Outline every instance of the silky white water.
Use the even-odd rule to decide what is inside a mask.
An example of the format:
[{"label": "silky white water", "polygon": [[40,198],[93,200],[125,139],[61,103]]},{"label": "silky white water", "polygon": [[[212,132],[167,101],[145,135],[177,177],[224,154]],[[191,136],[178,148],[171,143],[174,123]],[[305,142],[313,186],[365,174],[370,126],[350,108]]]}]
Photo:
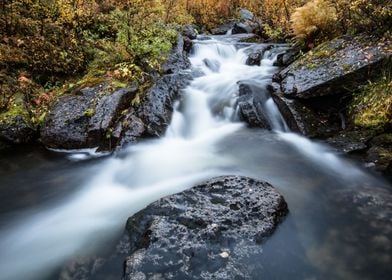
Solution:
[{"label": "silky white water", "polygon": [[[253,134],[238,119],[235,108],[238,95],[238,80],[270,80],[273,73],[278,69],[272,65],[276,55],[267,51],[260,66],[246,66],[247,46],[239,49],[235,46],[236,37],[224,36],[196,42],[191,56],[192,70],[196,77],[188,87],[182,92],[180,101],[176,104],[171,123],[162,139],[148,141],[128,148],[125,157],[105,159],[95,174],[85,174],[92,177],[88,183],[78,187],[78,191],[71,196],[57,203],[55,207],[42,207],[26,213],[1,229],[0,252],[0,263],[1,279],[44,279],[48,273],[65,263],[71,257],[90,253],[103,242],[122,230],[127,218],[153,201],[163,196],[180,191],[202,181],[216,176],[230,174],[243,174],[270,181],[292,196],[287,198],[290,207],[290,199],[295,207],[302,210],[313,190],[309,186],[309,194],[294,188],[295,181],[301,182],[305,180],[304,174],[299,174],[285,165],[300,158],[306,160],[309,170],[317,165],[323,175],[337,177],[336,181],[345,182],[351,178],[369,178],[362,171],[333,154],[328,148],[287,131],[287,127],[276,106],[271,98],[263,105],[272,128],[277,132],[265,132],[266,137]],[[290,159],[285,160],[285,155],[293,154]],[[71,159],[85,159],[82,155]],[[299,209],[294,215],[302,213]]]}]

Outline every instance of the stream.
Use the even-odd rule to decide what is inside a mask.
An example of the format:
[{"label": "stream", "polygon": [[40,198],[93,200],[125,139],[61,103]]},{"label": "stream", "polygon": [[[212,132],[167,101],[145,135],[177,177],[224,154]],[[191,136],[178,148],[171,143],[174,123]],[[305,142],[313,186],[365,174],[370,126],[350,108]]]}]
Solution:
[{"label": "stream", "polygon": [[[259,86],[267,85],[278,68],[273,66],[277,54],[286,49],[286,45],[279,45],[265,52],[260,66],[245,66],[248,55],[257,45],[239,42],[241,35],[198,37],[195,41],[190,58],[195,79],[182,93],[165,136],[160,139],[146,141],[129,147],[118,155],[95,154],[92,150],[72,151],[51,151],[36,147],[26,147],[0,152],[0,279],[8,280],[31,279],[58,279],[62,267],[77,256],[86,256],[104,252],[121,235],[127,218],[152,202],[164,196],[182,191],[210,178],[223,175],[244,175],[269,182],[282,193],[288,204],[290,213],[263,247],[264,252],[258,261],[265,263],[262,279],[306,279],[299,275],[308,275],[308,279],[388,279],[392,274],[392,219],[384,216],[383,209],[375,207],[366,212],[349,198],[363,190],[373,190],[391,194],[391,186],[377,175],[371,174],[356,164],[335,154],[332,148],[290,132],[271,98],[266,97],[263,106],[272,130],[251,129],[239,120],[236,107],[238,96],[238,81],[246,80]],[[121,262],[119,274],[116,279],[121,279]]]}]

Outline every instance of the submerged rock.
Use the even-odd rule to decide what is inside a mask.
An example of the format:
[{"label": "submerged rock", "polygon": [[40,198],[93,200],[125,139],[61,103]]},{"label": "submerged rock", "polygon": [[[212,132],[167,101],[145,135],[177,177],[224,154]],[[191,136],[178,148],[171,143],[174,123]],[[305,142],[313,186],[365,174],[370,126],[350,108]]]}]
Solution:
[{"label": "submerged rock", "polygon": [[274,232],[277,225],[287,213],[287,205],[283,197],[272,186],[267,183],[244,177],[229,176],[216,178],[178,194],[173,195],[163,198],[152,204],[129,219],[127,225],[130,248],[130,254],[125,263],[125,279],[248,279],[258,277],[264,265],[259,261],[254,261],[263,251],[261,243]]},{"label": "submerged rock", "polygon": [[355,89],[370,79],[377,76],[383,71],[383,67],[386,63],[390,63],[390,54],[387,53],[390,46],[388,42],[384,42],[374,43],[374,38],[364,35],[355,37],[347,36],[341,37],[325,43],[312,50],[279,73],[275,79],[279,84],[279,92],[290,98],[301,98],[306,99],[314,97],[349,93],[349,89]]}]

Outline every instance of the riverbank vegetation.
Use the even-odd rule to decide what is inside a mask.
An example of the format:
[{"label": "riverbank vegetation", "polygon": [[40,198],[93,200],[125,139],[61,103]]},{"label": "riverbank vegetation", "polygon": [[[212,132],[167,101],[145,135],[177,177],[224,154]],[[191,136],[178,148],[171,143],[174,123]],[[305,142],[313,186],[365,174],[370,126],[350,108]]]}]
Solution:
[{"label": "riverbank vegetation", "polygon": [[152,72],[159,72],[160,65],[176,41],[177,31],[180,25],[188,23],[194,24],[202,31],[207,31],[227,21],[238,19],[240,7],[253,11],[255,21],[261,25],[261,37],[287,40],[292,38],[306,49],[312,48],[316,45],[335,36],[368,32],[382,36],[390,36],[392,20],[392,1],[373,0],[369,1],[361,0],[350,1],[344,0],[214,0],[118,0],[0,0],[0,113],[9,112],[23,104],[34,123],[38,124],[43,120],[51,102],[59,95],[76,85],[89,86],[103,82],[113,83],[113,87],[125,85],[131,81],[143,87],[150,83]]}]

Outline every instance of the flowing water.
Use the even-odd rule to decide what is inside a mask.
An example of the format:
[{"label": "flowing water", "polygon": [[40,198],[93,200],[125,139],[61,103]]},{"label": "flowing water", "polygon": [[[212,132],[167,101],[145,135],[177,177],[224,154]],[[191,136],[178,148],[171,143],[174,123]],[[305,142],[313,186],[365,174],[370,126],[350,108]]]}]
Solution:
[{"label": "flowing water", "polygon": [[289,132],[273,101],[263,90],[259,93],[266,96],[263,106],[273,131],[248,128],[238,120],[236,107],[238,96],[238,81],[245,80],[262,88],[270,82],[272,74],[278,70],[273,64],[277,54],[287,47],[282,45],[265,52],[261,66],[245,66],[247,54],[260,46],[238,43],[239,36],[229,35],[197,39],[190,58],[195,79],[182,93],[166,135],[161,139],[144,142],[128,148],[121,157],[110,156],[91,160],[92,151],[64,152],[45,151],[35,147],[2,154],[0,160],[0,279],[56,279],[59,268],[76,256],[94,254],[120,235],[128,217],[160,197],[178,192],[215,176],[236,174],[249,176],[270,182],[284,195],[291,212],[272,237],[263,245],[264,253],[254,261],[264,263],[263,279],[357,279],[387,279],[392,273],[391,263],[392,257],[391,216],[380,225],[374,217],[383,217],[382,209],[373,208],[365,213],[352,200],[342,199],[364,189],[379,190],[390,194],[390,185],[334,154],[330,148]]}]

